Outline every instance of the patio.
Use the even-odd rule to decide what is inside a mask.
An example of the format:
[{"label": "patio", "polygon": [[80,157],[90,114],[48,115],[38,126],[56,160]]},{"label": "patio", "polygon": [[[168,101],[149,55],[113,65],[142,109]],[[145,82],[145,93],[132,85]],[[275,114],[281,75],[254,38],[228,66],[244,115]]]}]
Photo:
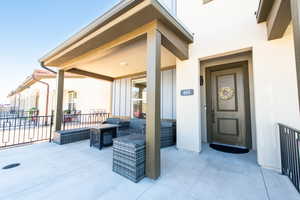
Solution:
[{"label": "patio", "polygon": [[256,200],[280,200],[284,199],[289,200],[300,199],[300,197],[287,177],[273,171],[260,168],[255,162],[256,158],[255,152],[239,155],[222,153],[213,150],[204,145],[203,153],[199,154],[183,151],[179,151],[174,147],[162,149],[161,153],[162,174],[156,182],[147,178],[136,184],[112,172],[112,148],[105,148],[101,151],[95,148],[90,148],[87,139],[86,141],[60,146],[55,144],[43,143],[11,149],[0,151],[0,158],[1,168],[7,164],[19,162],[21,166],[13,169],[0,171],[0,200],[6,200],[11,199],[15,200],[24,199],[28,200],[35,199],[95,199],[99,200],[106,199],[141,199],[190,199],[194,200],[201,199]]}]

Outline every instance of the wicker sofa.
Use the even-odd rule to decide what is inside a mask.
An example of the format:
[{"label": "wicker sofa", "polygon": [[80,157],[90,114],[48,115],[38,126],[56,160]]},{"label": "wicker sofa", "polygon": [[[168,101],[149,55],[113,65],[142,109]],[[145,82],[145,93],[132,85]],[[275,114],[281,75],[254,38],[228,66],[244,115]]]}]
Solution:
[{"label": "wicker sofa", "polygon": [[[132,119],[128,121],[117,118],[108,118],[103,124],[116,124],[120,126],[118,130],[117,137],[120,137],[134,134],[138,134],[145,135],[146,133],[146,120],[142,119]],[[62,145],[80,141],[85,140],[90,138],[90,128],[77,128],[79,129],[74,129],[62,131],[59,131],[54,134],[53,142]],[[172,120],[161,120],[161,130],[160,139],[162,148],[174,145],[176,141],[176,122]],[[105,137],[105,141],[112,141],[112,136],[108,134]]]},{"label": "wicker sofa", "polygon": [[102,123],[105,124],[114,124],[119,125],[117,136],[118,137],[124,136],[122,130],[125,130],[129,128],[130,124],[131,123],[127,120],[123,120],[119,118],[108,118],[107,120]]},{"label": "wicker sofa", "polygon": [[140,134],[145,135],[145,133],[146,121],[143,119],[131,119],[127,125],[119,129],[118,133],[118,137],[125,136],[133,134]]},{"label": "wicker sofa", "polygon": [[[161,120],[161,131],[160,136],[161,148],[166,147],[174,145],[176,141],[176,121],[172,120]],[[133,134],[140,134],[145,135],[146,133],[146,120],[142,119],[131,119],[129,122],[129,126],[123,126],[118,132],[118,137],[123,136],[125,136]]]},{"label": "wicker sofa", "polygon": [[127,127],[128,127],[130,122],[127,120],[123,120],[119,118],[107,118],[109,119],[105,119],[107,120],[102,123],[105,124],[115,124],[121,126],[118,128],[122,128],[120,129]]}]

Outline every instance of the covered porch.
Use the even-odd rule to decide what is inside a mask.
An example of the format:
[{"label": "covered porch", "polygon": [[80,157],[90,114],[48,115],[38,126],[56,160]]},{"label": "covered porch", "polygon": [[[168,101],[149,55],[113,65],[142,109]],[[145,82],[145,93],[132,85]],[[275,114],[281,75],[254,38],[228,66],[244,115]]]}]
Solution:
[{"label": "covered porch", "polygon": [[57,68],[57,88],[55,118],[55,131],[61,130],[63,96],[64,86],[64,73],[69,72],[112,82],[116,80],[128,77],[135,77],[146,76],[147,88],[147,108],[145,112],[146,118],[146,176],[152,179],[157,179],[161,174],[160,132],[161,114],[161,71],[176,68],[176,59],[185,60],[189,58],[189,52],[188,45],[193,42],[193,35],[176,19],[157,1],[146,0],[142,1],[137,0],[135,1],[124,1],[106,13],[66,42],[48,54],[40,60],[42,67],[53,67]]}]

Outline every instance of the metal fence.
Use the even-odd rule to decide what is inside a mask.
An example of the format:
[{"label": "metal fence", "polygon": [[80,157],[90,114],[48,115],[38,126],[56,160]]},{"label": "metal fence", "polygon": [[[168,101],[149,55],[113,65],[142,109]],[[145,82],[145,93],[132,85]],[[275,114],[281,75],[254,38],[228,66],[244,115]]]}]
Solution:
[{"label": "metal fence", "polygon": [[15,118],[24,117],[37,116],[39,115],[39,111],[38,110],[32,111],[16,110],[11,110],[9,111],[4,111],[0,112],[0,119],[7,118]]},{"label": "metal fence", "polygon": [[[48,116],[39,116],[37,112],[36,115],[32,113],[23,115],[11,115],[8,117],[0,117],[0,149],[21,145],[39,142],[42,141],[51,141],[52,137],[53,125],[53,120],[54,116],[52,111],[52,114]],[[79,128],[85,128],[95,126],[102,123],[111,115],[108,113],[92,113],[90,114],[65,114],[63,118],[62,125],[62,130],[67,130]]]},{"label": "metal fence", "polygon": [[66,114],[64,115],[63,124],[63,130],[66,130],[78,128],[86,128],[91,127],[104,122],[110,115],[109,113],[92,113],[88,114]]},{"label": "metal fence", "polygon": [[53,121],[53,115],[48,116],[44,116],[32,115],[33,116],[20,117],[16,116],[14,117],[0,118],[0,148],[4,148],[32,143],[48,140],[51,138]]},{"label": "metal fence", "polygon": [[280,140],[281,151],[281,155],[282,173],[285,175],[287,175],[294,185],[298,191],[299,193],[300,191],[300,155],[299,153],[300,149],[300,131],[282,124],[279,124]]}]

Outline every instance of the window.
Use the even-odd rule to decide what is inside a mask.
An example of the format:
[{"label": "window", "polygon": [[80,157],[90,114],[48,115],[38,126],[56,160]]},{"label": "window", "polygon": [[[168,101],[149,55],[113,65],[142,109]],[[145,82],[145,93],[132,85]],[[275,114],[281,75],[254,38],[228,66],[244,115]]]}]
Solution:
[{"label": "window", "polygon": [[132,117],[135,118],[145,119],[146,118],[147,106],[147,89],[146,78],[143,78],[139,79],[134,79],[132,82]]},{"label": "window", "polygon": [[70,111],[74,111],[76,110],[76,106],[77,92],[73,91],[69,91],[68,94],[68,110]]}]

